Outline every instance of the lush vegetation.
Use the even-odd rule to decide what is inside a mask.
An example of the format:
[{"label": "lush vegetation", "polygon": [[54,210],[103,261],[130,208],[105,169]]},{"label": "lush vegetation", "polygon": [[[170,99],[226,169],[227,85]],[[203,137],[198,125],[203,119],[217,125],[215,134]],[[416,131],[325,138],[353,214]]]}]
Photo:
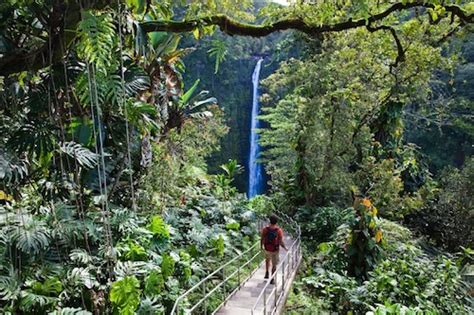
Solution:
[{"label": "lush vegetation", "polygon": [[[0,313],[4,314],[169,314],[177,297],[213,270],[256,243],[258,214],[277,209],[293,216],[301,224],[305,258],[286,308],[289,314],[336,312],[343,314],[468,314],[473,312],[472,289],[465,274],[473,264],[474,187],[472,62],[474,3],[467,1],[410,0],[392,1],[301,1],[289,6],[243,0],[141,1],[10,0],[0,3]],[[247,152],[249,95],[243,92],[249,82],[254,58],[264,56],[271,60],[264,86],[261,139],[270,189],[267,195],[248,201],[236,187],[246,187],[240,176]],[[222,291],[217,291],[206,308],[211,312],[222,300]],[[183,304],[193,305],[200,297],[193,294]],[[238,285],[234,280],[224,290]]]}]

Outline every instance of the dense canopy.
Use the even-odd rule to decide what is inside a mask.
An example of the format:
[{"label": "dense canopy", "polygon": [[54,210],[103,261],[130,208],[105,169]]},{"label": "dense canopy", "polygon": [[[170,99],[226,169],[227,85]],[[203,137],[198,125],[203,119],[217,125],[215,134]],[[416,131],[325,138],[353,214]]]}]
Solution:
[{"label": "dense canopy", "polygon": [[[0,267],[0,310],[2,314],[169,314],[179,296],[222,265],[260,243],[258,227],[273,211],[291,216],[301,227],[304,262],[299,270],[284,311],[288,314],[469,314],[473,312],[472,283],[474,204],[474,115],[474,2],[462,0],[295,0],[283,6],[273,1],[233,0],[5,0],[0,5]],[[266,193],[250,199],[244,193],[249,186],[251,143],[263,151],[257,158],[266,170],[260,181]],[[215,312],[229,292],[239,287],[240,278],[232,278],[214,291],[195,313]],[[181,302],[187,308],[199,302],[205,292],[187,295]],[[242,267],[243,274],[250,275],[260,261]],[[252,107],[262,104],[258,117],[252,116]],[[252,130],[251,118],[260,121],[258,130]],[[226,276],[220,275],[212,279],[214,286]]]}]

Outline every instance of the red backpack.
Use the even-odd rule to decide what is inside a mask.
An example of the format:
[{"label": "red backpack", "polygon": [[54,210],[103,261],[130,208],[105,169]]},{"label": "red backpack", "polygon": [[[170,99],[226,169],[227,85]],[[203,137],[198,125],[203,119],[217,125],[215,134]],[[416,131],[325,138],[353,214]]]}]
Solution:
[{"label": "red backpack", "polygon": [[264,246],[265,250],[272,252],[278,251],[279,249],[280,242],[279,235],[280,228],[276,228],[266,227],[265,230]]}]

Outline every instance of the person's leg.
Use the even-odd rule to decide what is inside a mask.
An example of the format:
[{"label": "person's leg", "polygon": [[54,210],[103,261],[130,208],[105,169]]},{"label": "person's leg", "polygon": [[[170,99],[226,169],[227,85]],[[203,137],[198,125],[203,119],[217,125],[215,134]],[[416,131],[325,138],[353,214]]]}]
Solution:
[{"label": "person's leg", "polygon": [[269,278],[269,270],[271,257],[269,252],[265,251],[265,267],[266,269],[264,278],[267,279]]},{"label": "person's leg", "polygon": [[[278,265],[279,261],[279,251],[277,251],[272,253],[272,275],[274,274]],[[274,278],[272,278],[271,283],[272,285],[274,282]]]}]

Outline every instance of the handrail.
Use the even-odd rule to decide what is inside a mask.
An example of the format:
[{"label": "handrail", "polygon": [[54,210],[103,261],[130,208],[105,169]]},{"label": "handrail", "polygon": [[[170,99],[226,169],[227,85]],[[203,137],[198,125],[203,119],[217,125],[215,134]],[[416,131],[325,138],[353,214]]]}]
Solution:
[{"label": "handrail", "polygon": [[[266,293],[268,286],[274,283],[274,287],[269,294],[268,299],[274,294],[274,302],[270,311],[270,314],[274,314],[280,304],[281,300],[284,296],[286,291],[286,287],[290,284],[288,281],[285,285],[285,280],[288,280],[290,272],[295,273],[301,259],[301,228],[294,220],[285,214],[278,212],[279,216],[283,216],[295,225],[296,238],[285,255],[284,257],[270,277],[269,277],[251,310],[251,314],[254,315],[258,306],[263,298],[263,315],[267,315],[267,306],[268,302]],[[278,274],[281,269],[281,276],[282,284],[280,293],[277,297],[278,291]],[[284,269],[286,264],[286,270]]]},{"label": "handrail", "polygon": [[[260,246],[260,239],[246,250],[230,260],[226,263],[205,277],[177,298],[170,313],[172,315],[180,315],[180,305],[187,296],[201,288],[203,296],[191,307],[184,309],[184,314],[190,314],[203,304],[204,308],[202,314],[207,314],[206,302],[210,296],[216,292],[219,288],[223,287],[223,301],[216,309],[213,314],[222,306],[240,289],[241,285],[245,282],[255,273],[258,268],[254,269],[246,278],[241,281],[241,270],[250,265],[262,256],[260,250],[242,263],[229,275],[225,275],[226,267],[237,261],[237,262]],[[285,276],[285,272],[284,268],[285,263],[288,259],[290,253],[296,252],[296,255],[292,255],[292,264],[286,264],[288,272],[293,270],[299,264],[300,252],[300,227],[295,221],[286,214],[276,211],[276,215],[281,219],[285,225],[288,224],[288,232],[296,238],[280,264],[277,267],[277,271],[268,280],[265,285],[264,290],[259,296],[252,310],[252,314],[262,296],[272,279],[276,279],[279,270],[283,267],[282,277],[284,282]],[[230,292],[226,293],[226,283],[237,275],[238,277],[238,286]],[[221,275],[222,279],[217,284],[213,283],[213,288],[208,292],[206,282],[212,279],[215,275]],[[263,223],[259,220],[258,227],[259,232],[263,227]],[[275,306],[276,308],[277,297],[275,293]],[[281,294],[277,301],[281,300]],[[275,284],[274,291],[277,287]],[[291,266],[292,270],[288,270]],[[266,300],[265,293],[264,300]]]},{"label": "handrail", "polygon": [[[176,300],[170,313],[170,315],[179,314],[179,305],[182,300],[191,293],[195,291],[205,284],[206,280],[207,281],[217,274],[221,273],[225,270],[224,268],[230,265],[237,260],[238,260],[256,248],[260,245],[260,240],[255,242],[252,246],[243,252],[236,256],[220,267],[201,280],[196,284],[192,287],[179,296]],[[213,293],[229,279],[229,277],[223,279],[223,281],[216,285],[214,289],[208,292],[209,293],[204,292],[205,296],[194,305],[191,309],[187,310],[187,314],[191,312],[195,309],[201,304]],[[260,229],[260,223],[259,226]]]}]

